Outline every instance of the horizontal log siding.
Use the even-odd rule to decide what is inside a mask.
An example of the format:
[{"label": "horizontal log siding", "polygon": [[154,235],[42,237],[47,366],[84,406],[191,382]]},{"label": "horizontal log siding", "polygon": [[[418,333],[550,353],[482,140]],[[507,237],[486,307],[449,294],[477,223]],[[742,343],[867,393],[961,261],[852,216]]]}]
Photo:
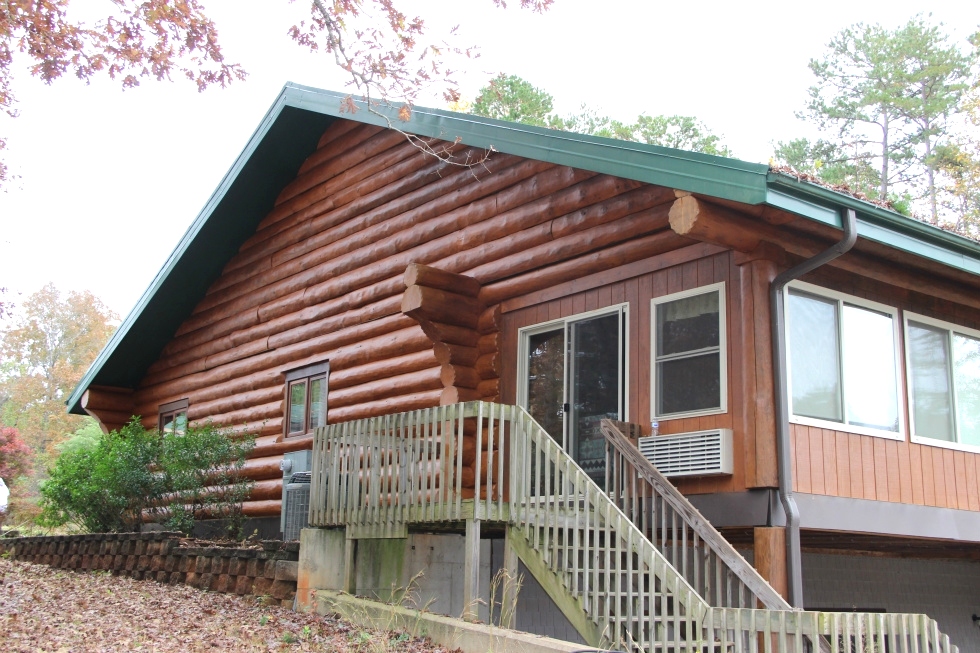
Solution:
[{"label": "horizontal log siding", "polygon": [[[667,211],[674,198],[672,190],[496,153],[482,167],[471,170],[448,166],[423,155],[394,132],[336,120],[257,230],[231,261],[152,366],[134,395],[134,406],[147,425],[155,425],[159,405],[176,399],[189,398],[191,422],[211,421],[260,436],[244,474],[263,483],[246,509],[257,514],[271,514],[277,509],[270,500],[281,486],[278,462],[284,452],[309,447],[309,438],[282,439],[285,370],[329,359],[328,422],[338,422],[439,404],[443,385],[432,344],[415,321],[400,312],[406,267],[413,261],[474,278],[484,287],[488,307],[510,298],[547,288],[574,271],[597,272],[692,244],[667,229]],[[499,352],[483,350],[501,340],[490,339],[476,352],[491,366],[501,365]],[[497,384],[486,384],[481,390],[495,395]]]},{"label": "horizontal log siding", "polygon": [[[909,433],[905,360],[903,356],[901,372],[904,412],[901,416],[907,439],[899,441],[795,424],[791,426],[793,473],[795,489],[800,492],[825,495],[913,504],[974,511],[980,511],[980,455],[909,442]],[[919,284],[920,291],[889,285],[876,280],[833,269],[824,269],[803,279],[851,295],[975,329],[980,329],[980,308],[956,303],[935,296],[926,281]]]},{"label": "horizontal log siding", "polygon": [[[755,370],[754,360],[745,357],[746,348],[740,344],[744,331],[740,326],[743,320],[753,321],[750,302],[748,314],[742,311],[741,284],[737,282],[746,269],[735,266],[731,254],[726,252],[704,256],[701,245],[673,250],[669,256],[676,264],[645,274],[634,266],[610,269],[607,274],[597,275],[595,288],[575,292],[504,313],[501,346],[507,370],[500,383],[502,403],[514,403],[517,395],[516,363],[518,354],[517,329],[623,303],[629,303],[628,335],[630,376],[627,382],[627,403],[630,422],[645,426],[650,424],[651,299],[724,281],[728,296],[727,313],[729,392],[727,413],[702,417],[661,421],[661,432],[666,434],[717,428],[733,428],[734,472],[731,476],[682,479],[676,484],[685,493],[740,491],[756,484],[746,477],[747,461],[755,455],[755,428],[747,426],[746,412],[753,409],[743,401],[739,384],[731,379],[743,368]],[[551,294],[562,295],[559,285],[554,285]],[[564,285],[573,287],[578,281],[569,281]],[[649,268],[656,267],[652,260]]]}]

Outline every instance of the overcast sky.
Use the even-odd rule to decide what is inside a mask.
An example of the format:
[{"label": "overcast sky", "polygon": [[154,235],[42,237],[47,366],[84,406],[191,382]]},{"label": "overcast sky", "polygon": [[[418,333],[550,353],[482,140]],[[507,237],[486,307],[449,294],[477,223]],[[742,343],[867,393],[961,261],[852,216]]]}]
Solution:
[{"label": "overcast sky", "polygon": [[[287,28],[303,17],[304,0],[202,0],[218,27],[227,60],[241,63],[250,75],[244,83],[199,93],[187,83],[147,83],[126,92],[104,79],[85,85],[68,78],[47,87],[22,74],[14,80],[20,118],[0,118],[0,133],[8,138],[4,159],[15,177],[0,194],[0,284],[15,303],[50,281],[63,290],[90,290],[123,317],[131,309],[240,152],[286,81],[343,91],[345,77],[327,59],[306,53],[288,39]],[[851,0],[813,3],[661,2],[654,0],[557,0],[546,16],[494,9],[491,0],[404,1],[406,12],[424,15],[433,31],[459,24],[460,43],[480,45],[482,57],[470,62],[459,80],[469,98],[496,72],[516,73],[553,94],[560,113],[571,113],[584,103],[625,121],[642,113],[695,115],[721,136],[739,159],[767,162],[774,142],[813,133],[793,115],[803,106],[812,77],[807,68],[808,59],[821,56],[831,36],[857,21],[895,28],[920,11],[921,2]],[[980,26],[980,2],[931,2],[932,22],[942,22],[959,43]],[[419,104],[441,107],[441,102],[428,97]]]}]

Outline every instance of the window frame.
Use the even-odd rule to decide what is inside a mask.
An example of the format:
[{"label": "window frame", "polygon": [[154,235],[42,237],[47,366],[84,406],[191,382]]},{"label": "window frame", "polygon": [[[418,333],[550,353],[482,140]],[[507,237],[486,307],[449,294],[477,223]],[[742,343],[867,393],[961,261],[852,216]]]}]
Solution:
[{"label": "window frame", "polygon": [[[313,380],[322,379],[324,383],[323,408],[320,418],[320,425],[327,425],[329,386],[329,360],[285,371],[284,396],[283,429],[284,438],[293,438],[309,436],[314,432],[310,426],[312,403],[312,395],[310,389]],[[291,389],[301,383],[306,384],[303,426],[302,431],[290,432]]]},{"label": "window frame", "polygon": [[185,419],[184,432],[178,432],[175,426],[171,434],[181,436],[185,434],[188,426],[187,416],[189,405],[189,400],[185,398],[163,404],[158,407],[158,430],[162,435],[167,433],[164,426],[164,419],[169,416],[174,417],[170,424],[176,424],[178,415],[183,414]]},{"label": "window frame", "polygon": [[[650,411],[652,419],[660,422],[695,417],[724,414],[728,413],[728,398],[729,388],[728,377],[727,300],[726,282],[723,281],[652,298],[650,302]],[[719,298],[719,343],[718,347],[719,361],[719,377],[720,394],[718,407],[675,413],[660,414],[658,410],[657,391],[658,356],[657,347],[657,309],[659,305],[696,296],[706,294],[717,291]],[[706,354],[707,350],[695,350]],[[685,352],[690,358],[691,352]]]},{"label": "window frame", "polygon": [[[902,329],[902,319],[898,308],[801,281],[791,281],[784,289],[784,305],[787,395],[789,407],[789,423],[900,441],[906,441],[907,408],[903,388],[903,352],[905,345]],[[789,303],[791,290],[795,290],[824,299],[837,302],[838,357],[841,362],[838,379],[843,387],[843,377],[844,345],[841,316],[844,303],[863,309],[891,316],[892,324],[896,408],[898,420],[897,431],[890,431],[818,418],[795,415],[793,403],[792,372],[792,349],[790,339],[790,319]],[[846,411],[846,387],[842,392],[842,411]]]},{"label": "window frame", "polygon": [[[980,339],[980,330],[973,329],[908,311],[903,311],[903,333],[905,340],[905,377],[907,393],[910,442],[914,443],[973,453],[980,453],[980,446],[954,441],[948,441],[915,434],[915,424],[911,354],[909,343],[908,322],[913,321],[944,330],[949,338],[956,333],[972,338]],[[954,369],[947,369],[949,381],[953,382],[951,389],[953,404],[954,435],[959,439],[959,427],[956,420],[956,399]],[[949,351],[952,355],[952,346]]]}]

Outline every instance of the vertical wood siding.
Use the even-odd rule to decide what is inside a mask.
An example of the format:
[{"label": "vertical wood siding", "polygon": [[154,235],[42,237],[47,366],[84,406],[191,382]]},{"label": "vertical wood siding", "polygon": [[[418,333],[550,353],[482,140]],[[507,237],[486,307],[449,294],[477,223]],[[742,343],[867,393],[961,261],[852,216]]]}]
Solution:
[{"label": "vertical wood siding", "polygon": [[[901,388],[905,410],[900,416],[906,436],[904,441],[900,441],[796,424],[791,425],[792,456],[795,489],[800,492],[863,499],[905,503],[955,509],[980,511],[980,455],[912,442],[909,438],[908,392],[905,359],[903,354],[900,368]],[[927,283],[923,283],[918,291],[898,287],[826,267],[804,280],[857,297],[975,329],[980,328],[980,312],[977,308],[953,303],[930,295]],[[904,355],[904,329],[900,333],[900,345]]]}]

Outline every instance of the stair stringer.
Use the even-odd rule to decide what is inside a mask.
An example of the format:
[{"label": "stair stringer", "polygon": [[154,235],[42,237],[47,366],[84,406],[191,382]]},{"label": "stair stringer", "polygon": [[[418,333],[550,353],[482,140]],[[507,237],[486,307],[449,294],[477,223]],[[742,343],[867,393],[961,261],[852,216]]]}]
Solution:
[{"label": "stair stringer", "polygon": [[607,636],[610,630],[608,624],[598,624],[590,618],[580,597],[575,596],[568,587],[561,575],[557,574],[550,569],[541,553],[531,545],[521,528],[513,526],[507,529],[507,545],[512,547],[520,560],[583,639],[588,646],[601,649],[610,649],[616,644]]}]

